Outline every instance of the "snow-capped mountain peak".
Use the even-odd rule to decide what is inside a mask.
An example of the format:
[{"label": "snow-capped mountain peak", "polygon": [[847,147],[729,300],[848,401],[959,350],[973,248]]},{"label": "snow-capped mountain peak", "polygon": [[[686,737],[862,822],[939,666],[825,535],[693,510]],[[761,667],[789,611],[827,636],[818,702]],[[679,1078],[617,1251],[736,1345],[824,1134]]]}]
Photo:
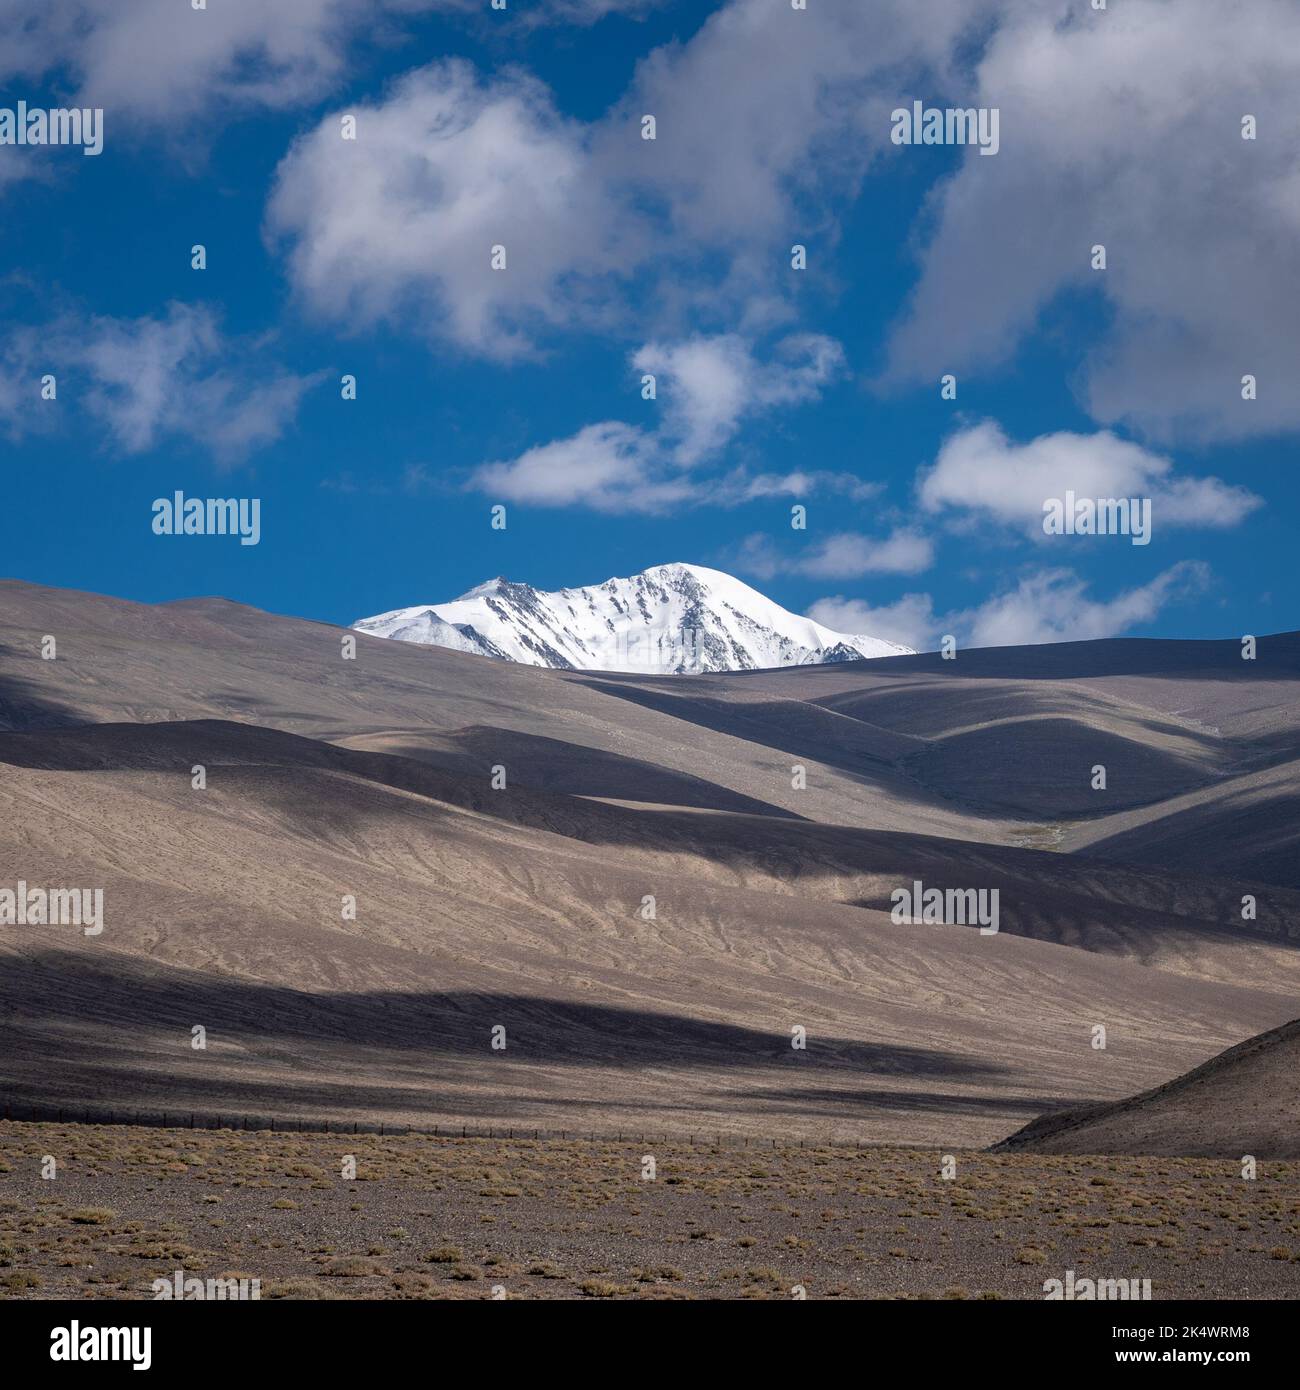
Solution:
[{"label": "snow-capped mountain peak", "polygon": [[655,566],[629,578],[612,578],[598,585],[547,592],[497,576],[450,602],[401,609],[356,621],[352,627],[364,633],[477,653],[490,657],[552,668],[666,674],[766,668],[908,654],[910,649],[867,636],[839,633],[788,611],[733,576],[697,565],[677,563]]}]

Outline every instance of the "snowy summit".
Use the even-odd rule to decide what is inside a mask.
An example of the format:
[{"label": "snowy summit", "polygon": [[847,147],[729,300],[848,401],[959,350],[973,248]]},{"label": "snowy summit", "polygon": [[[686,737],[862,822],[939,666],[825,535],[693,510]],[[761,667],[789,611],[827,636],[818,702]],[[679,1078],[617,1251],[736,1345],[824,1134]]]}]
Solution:
[{"label": "snowy summit", "polygon": [[449,602],[401,609],[356,621],[352,627],[359,632],[421,644],[441,646],[524,664],[561,669],[621,671],[650,674],[712,672],[835,662],[909,654],[911,649],[868,636],[839,633],[790,612],[731,575],[701,566],[678,563],[656,566],[628,578],[612,578],[598,585],[548,593],[498,577]]}]

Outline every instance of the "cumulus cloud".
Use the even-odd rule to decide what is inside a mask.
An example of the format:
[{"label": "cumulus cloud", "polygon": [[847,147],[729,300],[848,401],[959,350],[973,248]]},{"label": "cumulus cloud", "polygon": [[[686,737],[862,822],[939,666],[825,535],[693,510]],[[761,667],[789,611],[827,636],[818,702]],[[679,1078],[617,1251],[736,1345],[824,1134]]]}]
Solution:
[{"label": "cumulus cloud", "polygon": [[[526,350],[542,327],[581,322],[609,328],[660,317],[673,337],[689,313],[710,312],[721,326],[752,334],[797,317],[795,284],[831,284],[839,215],[873,169],[930,153],[891,146],[889,111],[917,96],[1000,109],[1001,153],[965,159],[927,207],[920,283],[890,342],[886,381],[933,380],[944,371],[985,372],[1007,361],[1065,291],[1100,296],[1108,311],[1082,353],[1081,400],[1094,418],[1162,441],[1231,439],[1300,427],[1300,397],[1284,385],[1300,376],[1300,339],[1289,322],[1300,285],[1300,186],[1294,165],[1300,12],[1291,0],[1259,0],[1244,9],[1212,0],[1129,0],[1099,12],[1070,0],[893,0],[795,11],[769,0],[730,0],[685,41],[660,47],[640,62],[623,100],[593,122],[561,120],[546,93],[520,79],[455,78],[441,64],[366,110],[374,137],[363,156],[340,153],[334,115],[286,159],[271,222],[294,248],[289,268],[302,295],[331,315],[381,316],[413,300],[444,334],[473,351],[504,355]],[[486,246],[521,238],[534,243],[518,268],[489,280]],[[808,280],[776,274],[793,240],[815,246]],[[491,172],[466,170],[490,131],[502,157]],[[640,140],[642,114],[656,116],[657,140]],[[1241,139],[1243,114],[1258,118],[1258,139]],[[1242,376],[1257,377],[1258,399],[1241,399]],[[1106,245],[1107,269],[1091,269],[1093,245]]]},{"label": "cumulus cloud", "polygon": [[[0,80],[57,78],[83,104],[100,105],[131,122],[171,125],[215,112],[230,115],[248,109],[287,109],[315,100],[339,85],[347,74],[350,51],[363,38],[397,39],[404,21],[426,14],[482,17],[487,0],[213,0],[202,11],[181,0],[0,0],[0,30],[6,37],[0,53]],[[521,12],[521,23],[592,23],[616,11],[641,16],[660,0],[538,0]]]},{"label": "cumulus cloud", "polygon": [[[169,438],[186,438],[208,450],[221,462],[232,463],[280,438],[294,420],[303,395],[321,375],[295,375],[274,364],[256,344],[231,342],[222,334],[213,312],[204,307],[173,303],[161,316],[132,319],[66,316],[38,330],[27,327],[10,337],[5,353],[0,413],[13,437],[52,427],[60,407],[83,411],[103,427],[116,450],[124,454],[144,453]],[[40,400],[40,378],[48,372],[56,377],[59,393],[55,403]]]},{"label": "cumulus cloud", "polygon": [[468,486],[495,498],[546,507],[579,506],[604,513],[664,513],[681,506],[735,507],[752,501],[776,497],[808,498],[825,492],[858,500],[874,495],[876,487],[851,475],[825,470],[796,470],[785,474],[753,473],[739,466],[717,475],[679,468],[663,436],[615,420],[588,425],[574,435],[530,448],[512,460],[488,463],[474,470]]},{"label": "cumulus cloud", "polygon": [[1058,431],[1018,445],[996,423],[989,421],[958,431],[944,442],[932,468],[922,473],[917,486],[920,503],[928,512],[947,512],[966,519],[1004,522],[1042,539],[1043,502],[1073,491],[1077,498],[1151,498],[1153,526],[1234,527],[1261,504],[1261,499],[1246,489],[1211,477],[1175,477],[1171,459],[1106,431],[1090,435]]},{"label": "cumulus cloud", "polygon": [[763,578],[789,574],[819,579],[856,578],[868,575],[915,574],[930,568],[934,559],[934,547],[929,537],[912,528],[898,528],[887,536],[878,538],[855,532],[838,533],[813,541],[797,553],[780,552],[767,534],[750,535],[741,546],[738,562],[744,569]]},{"label": "cumulus cloud", "polygon": [[318,94],[334,83],[342,71],[344,46],[362,12],[358,0],[277,0],[276,4],[247,0],[216,0],[202,12],[172,0],[67,0],[55,6],[31,0],[0,0],[0,25],[7,37],[0,74],[34,79],[57,74],[74,83],[77,103],[99,105],[123,117],[150,122],[183,120],[208,107],[290,107]]},{"label": "cumulus cloud", "polygon": [[689,498],[692,487],[688,479],[668,473],[652,435],[620,422],[602,422],[585,427],[572,436],[528,449],[512,461],[489,463],[476,470],[473,483],[480,490],[506,500],[547,507],[581,504],[598,511],[658,512]]},{"label": "cumulus cloud", "polygon": [[[1090,292],[1106,302],[1109,323],[1086,354],[1081,383],[1083,404],[1102,423],[1123,422],[1157,439],[1236,439],[1300,426],[1300,396],[1285,385],[1300,376],[1300,337],[1295,332],[1293,307],[1300,293],[1300,183],[1294,154],[1299,128],[1295,95],[1300,80],[1300,9],[1290,0],[1257,0],[1243,7],[1214,0],[1129,0],[1098,12],[1069,0],[1043,0],[1029,6],[1003,5],[1002,20],[978,65],[976,103],[1000,108],[1002,148],[997,158],[968,157],[935,199],[935,231],[923,253],[921,282],[891,345],[892,378],[931,380],[948,371],[985,371],[1007,360],[1063,291]],[[1258,376],[1258,400],[1241,400],[1241,377]],[[1106,246],[1107,269],[1091,269],[1092,246]],[[1258,119],[1258,139],[1242,139],[1242,118]]]},{"label": "cumulus cloud", "polygon": [[1086,582],[1068,570],[1052,569],[1024,576],[1012,590],[992,597],[978,607],[956,616],[954,630],[964,632],[969,646],[1000,646],[1107,638],[1123,634],[1135,626],[1152,621],[1168,603],[1201,592],[1209,582],[1209,569],[1199,561],[1185,561],[1171,567],[1146,584],[1126,591],[1107,601],[1088,598]]},{"label": "cumulus cloud", "polygon": [[[1071,0],[888,0],[796,10],[769,0],[729,0],[686,41],[664,45],[639,62],[624,99],[590,122],[563,118],[540,83],[516,73],[483,78],[458,63],[435,64],[362,106],[359,142],[339,141],[337,111],[293,147],[282,166],[267,225],[289,250],[289,270],[303,299],[341,323],[407,317],[473,351],[506,358],[529,350],[543,330],[579,322],[625,333],[635,315],[656,336],[681,336],[684,315],[707,308],[719,326],[749,333],[792,321],[798,304],[793,278],[775,273],[793,239],[814,243],[813,271],[801,284],[831,281],[838,215],[874,167],[927,155],[888,144],[889,110],[914,96],[999,107],[1003,148],[996,158],[967,157],[928,208],[920,285],[891,342],[889,380],[932,379],[943,371],[985,371],[1007,360],[1064,291],[1090,291],[1106,301],[1106,324],[1086,350],[1081,396],[1094,418],[1163,438],[1230,439],[1300,426],[1300,397],[1284,385],[1300,376],[1300,339],[1289,322],[1300,281],[1300,187],[1294,165],[1300,12],[1291,0],[1260,0],[1241,8],[1210,0],[1133,0],[1096,12]],[[395,37],[413,14],[462,10],[483,20],[480,0],[224,0],[199,13],[172,0],[71,0],[59,6],[0,0],[0,77],[43,77],[124,117],[174,124],[191,114],[301,105],[340,85],[359,39]],[[630,0],[557,0],[521,15],[582,22],[645,8]],[[491,245],[507,245],[509,270],[490,271]],[[1258,117],[1258,140],[1241,140],[1242,115]],[[642,114],[656,115],[657,140],[640,140]],[[1258,377],[1258,400],[1241,400],[1240,378]],[[1093,244],[1107,245],[1108,269],[1090,269]]]},{"label": "cumulus cloud", "polygon": [[693,337],[676,343],[650,343],[634,354],[632,362],[637,371],[656,375],[658,400],[665,413],[664,433],[675,440],[674,454],[678,462],[688,466],[717,452],[732,438],[744,417],[775,407],[810,401],[843,370],[844,354],[838,342],[817,334],[794,335],[778,343],[773,361],[763,362],[755,357],[753,345],[736,334]]},{"label": "cumulus cloud", "polygon": [[801,224],[820,225],[827,198],[853,189],[873,159],[889,147],[889,110],[898,104],[901,84],[953,85],[956,56],[995,8],[996,0],[875,0],[870,4],[820,4],[802,12],[767,0],[734,0],[714,13],[687,44],[662,46],[640,63],[627,99],[600,132],[596,149],[604,162],[628,162],[622,129],[642,112],[658,113],[658,140],[637,155],[638,186],[663,204],[669,225],[691,242],[744,248],[747,256]]},{"label": "cumulus cloud", "polygon": [[872,636],[923,651],[936,647],[939,627],[930,594],[909,593],[889,605],[872,605],[860,599],[830,597],[819,600],[809,609],[808,616],[833,630],[852,635]]},{"label": "cumulus cloud", "polygon": [[921,650],[934,650],[945,633],[957,636],[960,645],[979,647],[1034,644],[1115,637],[1154,620],[1167,605],[1201,594],[1210,583],[1210,571],[1202,562],[1186,561],[1170,567],[1150,581],[1106,599],[1090,598],[1088,582],[1067,569],[1040,569],[1021,576],[1014,585],[968,609],[937,613],[930,594],[910,593],[892,604],[876,606],[858,599],[839,596],[823,598],[812,605],[808,616],[836,630],[885,638]]},{"label": "cumulus cloud", "polygon": [[569,437],[530,448],[514,460],[485,463],[473,473],[470,485],[497,497],[542,506],[582,505],[600,511],[661,512],[676,504],[732,506],[760,498],[834,490],[862,497],[874,488],[853,477],[824,470],[754,473],[740,466],[716,476],[700,470],[723,451],[748,419],[778,407],[795,405],[814,399],[843,366],[840,345],[817,335],[801,335],[777,343],[768,358],[759,357],[753,343],[730,334],[648,345],[631,356],[636,371],[655,373],[663,420],[652,430],[613,420],[590,424]]},{"label": "cumulus cloud", "polygon": [[[665,45],[642,62],[624,99],[596,121],[578,122],[560,116],[546,87],[518,72],[483,78],[464,62],[444,62],[408,75],[380,100],[357,107],[358,140],[340,142],[338,111],[295,144],[281,164],[268,216],[269,232],[288,249],[291,278],[305,302],[335,319],[365,323],[406,313],[473,352],[505,358],[527,351],[543,329],[578,323],[626,331],[629,321],[662,320],[676,338],[686,315],[707,309],[723,325],[751,335],[791,319],[793,286],[774,287],[774,255],[786,256],[795,231],[833,233],[826,206],[852,192],[872,159],[886,149],[899,67],[912,79],[951,67],[952,55],[994,0],[954,8],[947,0],[883,0],[870,6],[824,6],[809,14],[761,0],[730,0],[684,44]],[[489,248],[505,245],[509,269],[492,272]],[[656,116],[656,140],[641,140],[641,119]]]},{"label": "cumulus cloud", "polygon": [[[581,126],[559,115],[545,86],[519,71],[484,82],[465,61],[452,60],[409,73],[380,102],[348,108],[356,120],[356,140],[342,139],[340,116],[331,115],[296,142],[280,166],[268,211],[269,235],[289,248],[289,267],[296,289],[314,309],[342,323],[365,326],[388,319],[454,340],[486,357],[511,358],[528,351],[535,328],[572,321],[601,280],[616,273],[629,230],[600,181],[590,178]],[[504,247],[504,268],[493,268],[493,248]]]}]

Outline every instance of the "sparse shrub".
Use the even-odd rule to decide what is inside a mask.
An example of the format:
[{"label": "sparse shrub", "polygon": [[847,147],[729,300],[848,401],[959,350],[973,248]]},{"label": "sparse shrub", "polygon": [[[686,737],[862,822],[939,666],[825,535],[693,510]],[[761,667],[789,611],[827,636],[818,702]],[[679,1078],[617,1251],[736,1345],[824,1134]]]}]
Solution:
[{"label": "sparse shrub", "polygon": [[327,1277],[363,1277],[378,1274],[383,1272],[374,1261],[358,1256],[337,1258],[329,1262],[321,1272]]},{"label": "sparse shrub", "polygon": [[106,1208],[79,1208],[68,1213],[68,1219],[75,1224],[102,1225],[111,1222],[116,1214],[114,1210]]}]

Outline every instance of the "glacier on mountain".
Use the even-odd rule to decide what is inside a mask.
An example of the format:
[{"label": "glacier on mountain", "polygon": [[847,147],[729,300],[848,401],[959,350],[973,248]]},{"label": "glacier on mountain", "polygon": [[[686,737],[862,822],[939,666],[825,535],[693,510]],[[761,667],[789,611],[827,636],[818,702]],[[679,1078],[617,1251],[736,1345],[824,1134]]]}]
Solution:
[{"label": "glacier on mountain", "polygon": [[524,664],[560,669],[617,671],[647,674],[682,674],[814,664],[909,654],[911,649],[865,635],[839,633],[790,612],[733,576],[701,566],[678,563],[655,566],[629,578],[613,578],[597,585],[546,592],[498,577],[450,602],[404,608],[358,620],[351,626],[359,632],[416,643],[440,646]]}]

